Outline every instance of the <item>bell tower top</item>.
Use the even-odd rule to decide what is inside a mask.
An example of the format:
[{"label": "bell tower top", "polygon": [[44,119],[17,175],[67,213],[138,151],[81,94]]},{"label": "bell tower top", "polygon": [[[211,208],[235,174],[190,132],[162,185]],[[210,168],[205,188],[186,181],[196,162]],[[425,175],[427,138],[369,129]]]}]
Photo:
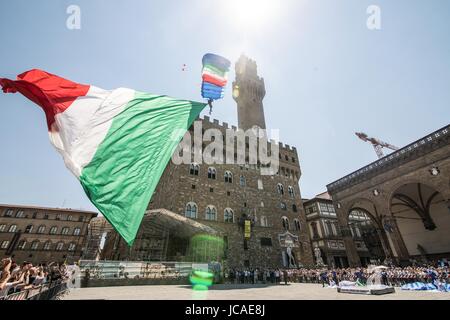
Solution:
[{"label": "bell tower top", "polygon": [[243,55],[241,55],[235,65],[235,70],[236,78],[233,84],[233,99],[237,102],[238,116],[238,122],[239,128],[246,130],[250,129],[256,126],[265,130],[266,128],[263,105],[262,101],[265,95],[265,88],[264,79],[259,77],[257,73],[257,67],[256,62]]}]

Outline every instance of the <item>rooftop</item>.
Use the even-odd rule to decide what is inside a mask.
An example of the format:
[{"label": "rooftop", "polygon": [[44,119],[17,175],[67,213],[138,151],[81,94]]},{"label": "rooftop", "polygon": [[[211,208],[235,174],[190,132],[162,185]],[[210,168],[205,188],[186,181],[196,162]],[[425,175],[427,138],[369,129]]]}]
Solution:
[{"label": "rooftop", "polygon": [[98,214],[97,212],[84,210],[67,208],[54,208],[48,207],[34,206],[26,205],[6,204],[1,204],[0,202],[0,207],[9,208],[14,209],[12,208],[23,209],[29,209],[44,210],[48,211],[67,212],[88,213],[97,216]]},{"label": "rooftop", "polygon": [[328,192],[335,193],[354,185],[372,178],[377,175],[397,167],[402,164],[409,162],[419,157],[449,144],[450,142],[450,124],[398,150],[393,152],[374,162],[327,185]]}]

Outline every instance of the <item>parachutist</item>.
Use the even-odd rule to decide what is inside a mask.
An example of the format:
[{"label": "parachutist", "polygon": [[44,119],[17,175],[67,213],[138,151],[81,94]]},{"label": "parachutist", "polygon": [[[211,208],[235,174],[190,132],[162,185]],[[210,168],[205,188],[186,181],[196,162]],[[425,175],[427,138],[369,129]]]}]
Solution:
[{"label": "parachutist", "polygon": [[209,99],[208,102],[209,107],[210,107],[209,113],[211,116],[212,110],[212,106],[213,108],[212,104],[213,100],[211,99]]}]

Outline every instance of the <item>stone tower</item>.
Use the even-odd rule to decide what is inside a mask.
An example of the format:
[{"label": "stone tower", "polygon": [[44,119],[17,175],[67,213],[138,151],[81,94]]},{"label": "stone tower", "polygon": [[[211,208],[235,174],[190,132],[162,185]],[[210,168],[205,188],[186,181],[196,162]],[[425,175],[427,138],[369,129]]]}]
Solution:
[{"label": "stone tower", "polygon": [[256,62],[243,55],[241,55],[235,66],[236,79],[233,83],[233,99],[237,102],[238,114],[238,127],[245,130],[258,126],[259,128],[266,129],[265,117],[264,116],[263,101],[265,94],[265,88],[264,79],[259,77],[257,73],[257,67]]}]

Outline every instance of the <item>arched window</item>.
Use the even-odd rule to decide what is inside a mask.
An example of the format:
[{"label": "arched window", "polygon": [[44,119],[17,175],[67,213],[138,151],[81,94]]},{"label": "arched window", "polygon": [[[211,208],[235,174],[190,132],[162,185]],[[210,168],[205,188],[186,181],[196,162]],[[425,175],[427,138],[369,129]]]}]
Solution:
[{"label": "arched window", "polygon": [[24,211],[20,210],[16,213],[16,218],[23,218],[24,216]]},{"label": "arched window", "polygon": [[1,244],[0,248],[3,249],[7,249],[9,245],[9,241],[8,240],[4,240],[6,241],[1,242]]},{"label": "arched window", "polygon": [[217,172],[215,168],[213,167],[209,167],[208,170],[208,178],[211,179],[216,179],[216,172]]},{"label": "arched window", "polygon": [[73,235],[77,236],[80,235],[81,229],[77,227],[77,228],[74,229]]},{"label": "arched window", "polygon": [[263,227],[268,227],[268,220],[266,216],[261,216],[260,219],[260,226]]},{"label": "arched window", "polygon": [[38,228],[37,233],[39,234],[43,234],[45,231],[46,227],[44,225],[40,225]]},{"label": "arched window", "polygon": [[294,227],[296,231],[299,231],[301,228],[300,221],[298,219],[294,219]]},{"label": "arched window", "polygon": [[62,251],[64,246],[64,243],[62,242],[58,242],[56,246],[56,250],[58,251]]},{"label": "arched window", "polygon": [[31,245],[31,250],[37,250],[39,247],[39,241],[33,241]]},{"label": "arched window", "polygon": [[282,217],[282,223],[283,227],[287,232],[289,229],[289,219],[286,217]]},{"label": "arched window", "polygon": [[63,227],[61,233],[62,235],[66,235],[69,234],[69,228],[67,227]]},{"label": "arched window", "polygon": [[57,220],[61,220],[62,216],[61,214],[57,214],[55,218]]},{"label": "arched window", "polygon": [[292,208],[293,212],[297,212],[298,210],[297,211],[297,207],[294,203],[292,206]]},{"label": "arched window", "polygon": [[205,217],[206,220],[216,220],[217,218],[217,212],[215,207],[210,205],[206,208]]},{"label": "arched window", "polygon": [[190,202],[186,205],[185,212],[185,217],[195,219],[197,218],[198,207],[197,206],[194,202]]},{"label": "arched window", "polygon": [[226,183],[232,183],[233,181],[233,175],[230,171],[226,171],[224,175],[225,184]]},{"label": "arched window", "polygon": [[33,229],[33,225],[28,225],[25,230],[25,233],[31,233]]},{"label": "arched window", "polygon": [[224,221],[229,223],[233,223],[234,221],[234,213],[232,209],[228,208],[227,207],[224,211]]},{"label": "arched window", "polygon": [[19,240],[19,243],[17,247],[19,250],[24,250],[26,246],[26,242],[25,240],[21,240],[20,242]]},{"label": "arched window", "polygon": [[72,221],[73,219],[72,215],[70,215],[67,217],[67,221]]},{"label": "arched window", "polygon": [[283,195],[284,193],[284,188],[282,184],[280,183],[278,183],[277,186],[277,190],[278,194]]},{"label": "arched window", "polygon": [[58,229],[56,226],[52,226],[50,230],[49,234],[56,234]]},{"label": "arched window", "polygon": [[191,164],[190,167],[189,171],[190,175],[194,175],[198,176],[199,174],[199,165],[197,164]]},{"label": "arched window", "polygon": [[245,185],[246,187],[246,180],[245,176],[241,175],[240,178],[240,186],[244,187]]},{"label": "arched window", "polygon": [[76,244],[74,243],[70,243],[68,247],[68,251],[75,251]]},{"label": "arched window", "polygon": [[280,208],[283,210],[287,210],[287,208],[286,203],[282,202],[280,202]]},{"label": "arched window", "polygon": [[16,232],[17,228],[17,225],[14,224],[10,226],[8,230],[8,232],[13,233],[11,232]]},{"label": "arched window", "polygon": [[52,242],[48,241],[44,243],[43,250],[46,250],[47,251],[51,249],[51,243]]},{"label": "arched window", "polygon": [[295,193],[294,192],[294,188],[292,186],[288,186],[288,192],[290,197],[293,198],[294,198]]},{"label": "arched window", "polygon": [[1,224],[0,227],[0,232],[4,232],[6,229],[7,225],[5,224]]}]

